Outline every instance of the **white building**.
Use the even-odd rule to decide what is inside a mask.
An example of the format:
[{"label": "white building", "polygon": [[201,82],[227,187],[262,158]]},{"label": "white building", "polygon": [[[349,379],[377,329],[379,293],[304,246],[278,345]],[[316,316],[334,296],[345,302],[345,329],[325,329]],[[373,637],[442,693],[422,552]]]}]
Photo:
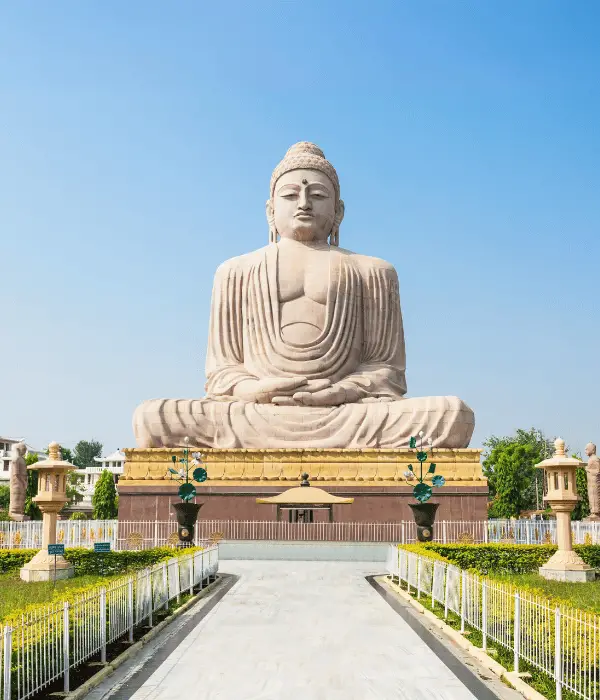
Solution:
[{"label": "white building", "polygon": [[70,511],[81,511],[86,512],[92,510],[92,497],[97,483],[103,471],[107,470],[112,473],[116,484],[124,471],[125,455],[118,450],[105,457],[93,459],[99,466],[90,467],[83,469],[78,469],[73,473],[83,476],[84,479],[79,490],[83,493],[83,500],[69,508]]},{"label": "white building", "polygon": [[[0,483],[8,483],[10,480],[10,463],[12,456],[13,446],[19,442],[26,442],[23,438],[0,437]],[[40,461],[47,458],[45,452],[37,450],[25,443],[27,448],[27,454],[37,454]]]}]

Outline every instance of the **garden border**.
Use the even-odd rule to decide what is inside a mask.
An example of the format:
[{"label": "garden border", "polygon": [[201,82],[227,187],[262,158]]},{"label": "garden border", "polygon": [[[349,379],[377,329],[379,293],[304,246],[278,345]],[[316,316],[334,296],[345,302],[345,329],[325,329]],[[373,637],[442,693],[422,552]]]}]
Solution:
[{"label": "garden border", "polygon": [[448,625],[397,585],[387,576],[373,577],[381,587],[383,583],[400,598],[425,617],[429,623],[441,630],[447,638],[459,646],[480,664],[491,671],[502,680],[506,681],[508,684],[528,700],[546,700],[545,696],[541,694],[520,678],[520,674],[508,670],[472,643],[463,635]]},{"label": "garden border", "polygon": [[117,669],[141,651],[143,647],[153,640],[167,627],[178,618],[203,599],[214,593],[213,597],[198,614],[201,620],[223,598],[239,578],[228,574],[217,574],[215,580],[203,588],[189,600],[178,608],[170,615],[155,626],[140,639],[120,654],[77,688],[64,696],[65,700],[80,700],[107,678],[111,676]]}]

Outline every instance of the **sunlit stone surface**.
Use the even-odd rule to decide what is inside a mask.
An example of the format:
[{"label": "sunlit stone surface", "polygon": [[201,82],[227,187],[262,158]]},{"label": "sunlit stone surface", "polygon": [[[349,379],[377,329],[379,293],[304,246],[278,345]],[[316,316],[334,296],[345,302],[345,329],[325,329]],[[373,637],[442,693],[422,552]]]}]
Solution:
[{"label": "sunlit stone surface", "polygon": [[210,447],[302,447],[325,448],[406,447],[410,436],[423,431],[436,447],[467,448],[474,428],[474,414],[457,396],[406,398],[405,349],[397,274],[393,266],[384,260],[354,253],[339,247],[339,228],[344,212],[337,174],[316,145],[303,142],[291,147],[272,175],[267,211],[271,240],[266,247],[227,261],[215,272],[206,365],[206,396],[201,399],[156,399],[143,403],[134,413],[134,432],[139,447],[176,447],[188,435],[195,444]]}]

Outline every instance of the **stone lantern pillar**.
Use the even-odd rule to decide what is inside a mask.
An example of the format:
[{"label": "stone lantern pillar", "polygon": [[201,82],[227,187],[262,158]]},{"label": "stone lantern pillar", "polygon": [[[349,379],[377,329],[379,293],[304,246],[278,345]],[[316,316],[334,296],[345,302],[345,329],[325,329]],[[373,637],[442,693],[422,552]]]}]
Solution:
[{"label": "stone lantern pillar", "polygon": [[74,575],[74,567],[60,555],[48,555],[48,545],[56,543],[56,527],[58,514],[68,500],[66,495],[67,479],[68,473],[76,469],[74,465],[61,459],[59,443],[53,442],[49,444],[49,459],[36,463],[27,469],[38,471],[38,494],[32,499],[39,507],[43,515],[43,526],[42,547],[35,557],[20,570],[21,579],[28,582],[35,581],[45,581],[69,578]]},{"label": "stone lantern pillar", "polygon": [[539,574],[547,579],[576,582],[583,582],[595,580],[595,570],[589,566],[573,551],[570,513],[580,499],[576,489],[576,469],[585,465],[579,460],[565,455],[565,441],[557,437],[555,443],[555,453],[553,457],[545,460],[535,466],[545,470],[547,485],[547,493],[543,499],[548,503],[556,517],[558,550],[539,570]]}]

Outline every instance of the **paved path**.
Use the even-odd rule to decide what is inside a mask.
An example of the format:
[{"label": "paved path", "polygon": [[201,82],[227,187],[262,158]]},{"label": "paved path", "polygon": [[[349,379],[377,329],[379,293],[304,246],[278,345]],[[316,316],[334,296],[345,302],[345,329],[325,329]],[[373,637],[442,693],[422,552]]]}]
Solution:
[{"label": "paved path", "polygon": [[472,700],[473,696],[403,620],[364,579],[366,575],[380,572],[367,564],[329,562],[227,561],[221,563],[221,571],[242,576],[234,587],[130,697],[136,700]]}]

